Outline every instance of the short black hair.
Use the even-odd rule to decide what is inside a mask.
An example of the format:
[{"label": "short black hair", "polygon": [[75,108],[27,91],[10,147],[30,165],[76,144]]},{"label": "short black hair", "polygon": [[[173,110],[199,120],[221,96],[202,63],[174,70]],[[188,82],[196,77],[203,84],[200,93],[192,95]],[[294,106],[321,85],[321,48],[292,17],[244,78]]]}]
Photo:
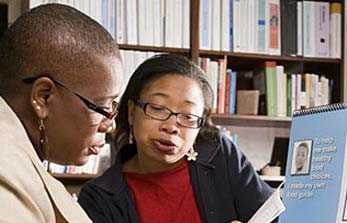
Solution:
[{"label": "short black hair", "polygon": [[203,94],[204,104],[204,115],[206,123],[200,130],[199,134],[203,132],[214,132],[215,128],[212,123],[210,116],[212,109],[214,97],[213,96],[213,91],[209,83],[203,70],[187,58],[183,56],[175,54],[159,54],[148,59],[138,66],[132,75],[128,83],[124,93],[121,98],[119,108],[119,114],[116,119],[117,133],[115,137],[116,143],[120,144],[117,147],[124,145],[124,138],[128,138],[130,131],[130,127],[128,121],[128,101],[135,101],[139,99],[141,92],[148,84],[167,75],[177,75],[190,78],[198,83]]},{"label": "short black hair", "polygon": [[[4,34],[0,42],[0,94],[12,94],[14,85],[21,79],[34,74],[39,75],[44,73],[48,73],[53,76],[63,76],[63,79],[72,79],[72,81],[76,81],[81,78],[78,74],[78,71],[88,66],[98,56],[103,56],[114,55],[119,57],[119,52],[116,44],[112,37],[100,24],[81,12],[69,6],[58,4],[45,4],[30,10],[21,15]],[[64,77],[72,73],[77,74]]]}]

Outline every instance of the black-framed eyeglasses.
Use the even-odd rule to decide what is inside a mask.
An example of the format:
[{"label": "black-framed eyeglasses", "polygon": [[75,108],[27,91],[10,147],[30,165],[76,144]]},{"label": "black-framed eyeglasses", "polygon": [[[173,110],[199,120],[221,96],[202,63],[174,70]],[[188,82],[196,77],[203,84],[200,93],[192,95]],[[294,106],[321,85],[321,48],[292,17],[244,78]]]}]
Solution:
[{"label": "black-framed eyeglasses", "polygon": [[[117,116],[118,112],[118,104],[117,102],[113,100],[110,108],[102,107],[104,106],[99,106],[92,102],[88,99],[75,92],[71,90],[59,81],[58,81],[51,77],[44,75],[46,76],[42,76],[28,77],[21,80],[25,83],[32,83],[36,80],[43,77],[49,78],[51,80],[56,84],[62,87],[67,90],[71,93],[76,96],[91,110],[98,113],[111,120],[112,120]],[[111,111],[106,111],[109,110]]]},{"label": "black-framed eyeglasses", "polygon": [[144,112],[144,114],[154,119],[162,121],[168,120],[172,115],[176,115],[176,122],[181,126],[189,128],[201,128],[204,124],[204,118],[201,117],[196,115],[192,114],[179,113],[171,111],[170,109],[164,106],[152,103],[139,101],[134,101],[135,105],[139,106]]}]

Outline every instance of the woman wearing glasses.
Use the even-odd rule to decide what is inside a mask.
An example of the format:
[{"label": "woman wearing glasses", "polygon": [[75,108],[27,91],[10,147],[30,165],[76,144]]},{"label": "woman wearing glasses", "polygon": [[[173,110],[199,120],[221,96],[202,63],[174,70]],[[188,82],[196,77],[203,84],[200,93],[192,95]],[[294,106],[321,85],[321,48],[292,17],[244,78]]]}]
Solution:
[{"label": "woman wearing glasses", "polygon": [[114,118],[117,113],[117,105],[114,101],[121,88],[121,63],[117,46],[111,35],[99,24],[79,11],[68,6],[56,4],[45,4],[29,11],[20,16],[5,33],[0,41],[0,202],[0,222],[60,223],[64,222],[75,223],[82,223],[91,222],[83,210],[72,198],[63,185],[48,173],[42,165],[42,160],[47,160],[61,164],[81,165],[87,162],[89,155],[97,154],[105,143],[105,134],[113,129]]},{"label": "woman wearing glasses", "polygon": [[213,99],[212,91],[201,69],[185,58],[177,55],[158,55],[149,59],[139,66],[131,78],[120,103],[119,115],[116,119],[118,129],[115,141],[120,148],[115,165],[99,177],[84,186],[79,197],[79,202],[94,222],[198,222],[229,222],[235,220],[247,221],[273,191],[258,177],[248,161],[226,136],[220,134],[218,130],[212,127],[209,121],[209,116]]}]

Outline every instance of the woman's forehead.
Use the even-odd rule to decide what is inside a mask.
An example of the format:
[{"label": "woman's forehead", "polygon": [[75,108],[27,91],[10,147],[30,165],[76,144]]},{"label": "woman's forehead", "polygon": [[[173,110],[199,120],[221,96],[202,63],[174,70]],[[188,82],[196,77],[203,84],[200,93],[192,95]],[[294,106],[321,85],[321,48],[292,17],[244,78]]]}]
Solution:
[{"label": "woman's forehead", "polygon": [[199,84],[193,79],[188,77],[176,75],[166,75],[151,82],[146,85],[141,92],[141,97],[151,97],[174,98],[183,102],[184,101],[190,103],[195,104],[200,101],[203,101],[202,92]]}]

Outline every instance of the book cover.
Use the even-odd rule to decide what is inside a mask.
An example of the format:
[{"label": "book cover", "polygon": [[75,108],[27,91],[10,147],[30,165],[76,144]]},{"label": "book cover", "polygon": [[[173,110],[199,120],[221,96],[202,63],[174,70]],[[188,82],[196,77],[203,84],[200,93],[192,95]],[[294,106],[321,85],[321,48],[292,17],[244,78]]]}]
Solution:
[{"label": "book cover", "polygon": [[221,114],[225,113],[225,109],[224,111],[225,105],[225,98],[226,80],[226,60],[224,59],[219,59],[218,62],[218,84],[217,93],[218,91],[217,100],[217,113]]},{"label": "book cover", "polygon": [[287,100],[286,98],[287,114],[285,114],[289,117],[293,116],[292,115],[292,104],[293,106],[292,97],[292,93],[293,95],[292,91],[293,89],[291,75],[287,75],[287,83],[286,94]]},{"label": "book cover", "polygon": [[303,46],[304,56],[309,57],[314,57],[315,55],[315,34],[314,30],[315,26],[314,7],[314,2],[307,1],[303,1],[303,39],[304,37]]},{"label": "book cover", "polygon": [[258,0],[258,5],[257,3],[258,8],[257,19],[257,24],[256,28],[257,32],[257,38],[256,42],[257,48],[257,52],[265,54],[267,49],[266,48],[266,1],[264,0]]},{"label": "book cover", "polygon": [[250,29],[249,25],[248,12],[249,12],[248,8],[248,4],[249,0],[240,0],[240,12],[239,10],[240,15],[240,19],[238,24],[235,24],[235,26],[239,25],[239,29],[240,35],[239,34],[240,42],[240,51],[243,52],[247,52],[249,47],[248,44],[248,34]]},{"label": "book cover", "polygon": [[331,48],[330,56],[333,58],[341,58],[341,31],[342,11],[342,7],[341,3],[340,3],[335,2],[330,4],[330,50]]},{"label": "book cover", "polygon": [[182,48],[189,48],[190,46],[190,1],[185,1],[183,0],[182,3]]},{"label": "book cover", "polygon": [[227,72],[230,72],[230,86],[229,109],[229,114],[235,114],[236,110],[236,100],[237,82],[237,72],[235,71],[227,70]]},{"label": "book cover", "polygon": [[137,11],[137,2],[134,0],[127,0],[129,1],[124,1],[126,10],[125,12],[126,26],[125,24],[126,30],[126,38],[127,44],[131,44],[135,45],[138,44],[139,37],[138,36],[139,32],[137,31],[139,30],[138,27],[140,21],[139,20],[139,14]]},{"label": "book cover", "polygon": [[285,117],[287,113],[287,105],[286,100],[287,98],[286,94],[287,94],[286,90],[287,86],[287,75],[288,74],[284,73],[284,67],[285,66],[280,65],[276,66],[276,85],[277,105],[276,116],[283,117]]},{"label": "book cover", "polygon": [[316,48],[315,56],[320,57],[329,57],[330,54],[329,49],[329,44],[330,42],[329,37],[330,10],[329,6],[330,7],[328,2],[314,2],[315,16],[315,42],[315,50]]},{"label": "book cover", "polygon": [[230,4],[229,0],[221,0],[221,22],[220,37],[221,49],[219,50],[226,51],[230,51],[230,34],[231,30],[230,22],[232,22],[232,20],[230,18],[231,12],[230,7],[232,3],[232,1]]},{"label": "book cover", "polygon": [[240,52],[241,50],[241,9],[241,4],[240,0],[233,0],[232,14],[233,18],[233,22],[232,26],[233,48],[234,52]]},{"label": "book cover", "polygon": [[347,154],[346,150],[347,142],[347,104],[334,104],[332,105],[321,106],[294,112],[293,117],[287,161],[286,176],[286,181],[283,192],[283,201],[286,207],[286,211],[280,218],[280,223],[297,222],[315,222],[338,223],[347,222],[346,214],[347,162]]},{"label": "book cover", "polygon": [[212,10],[211,21],[212,19],[211,27],[211,31],[210,35],[211,39],[211,49],[214,50],[219,51],[221,48],[221,25],[221,14],[220,1],[212,1]]},{"label": "book cover", "polygon": [[277,87],[276,67],[276,62],[270,61],[266,62],[265,63],[265,71],[266,91],[266,99],[267,107],[266,111],[268,116],[276,116],[277,114],[277,93],[276,95]]},{"label": "book cover", "polygon": [[303,40],[304,42],[303,35],[303,3],[302,1],[298,1],[297,4],[297,55],[301,56],[302,54],[303,56]]},{"label": "book cover", "polygon": [[281,23],[282,29],[281,27],[282,32],[281,39],[282,37],[281,43],[282,41],[282,55],[285,56],[294,56],[296,55],[298,50],[297,47],[297,28],[298,30],[297,23],[297,0],[289,0],[285,1],[281,1]]},{"label": "book cover", "polygon": [[280,5],[279,0],[268,0],[269,9],[269,54],[274,55],[280,55],[281,51],[281,28]]},{"label": "book cover", "polygon": [[200,3],[200,16],[199,20],[200,24],[200,49],[204,49],[207,50],[211,49],[212,44],[211,41],[211,36],[212,16],[212,2],[208,0],[202,0]]},{"label": "book cover", "polygon": [[225,81],[225,97],[224,95],[225,99],[224,110],[225,113],[229,113],[230,101],[230,91],[231,77],[232,73],[230,69],[228,69],[226,70]]}]

